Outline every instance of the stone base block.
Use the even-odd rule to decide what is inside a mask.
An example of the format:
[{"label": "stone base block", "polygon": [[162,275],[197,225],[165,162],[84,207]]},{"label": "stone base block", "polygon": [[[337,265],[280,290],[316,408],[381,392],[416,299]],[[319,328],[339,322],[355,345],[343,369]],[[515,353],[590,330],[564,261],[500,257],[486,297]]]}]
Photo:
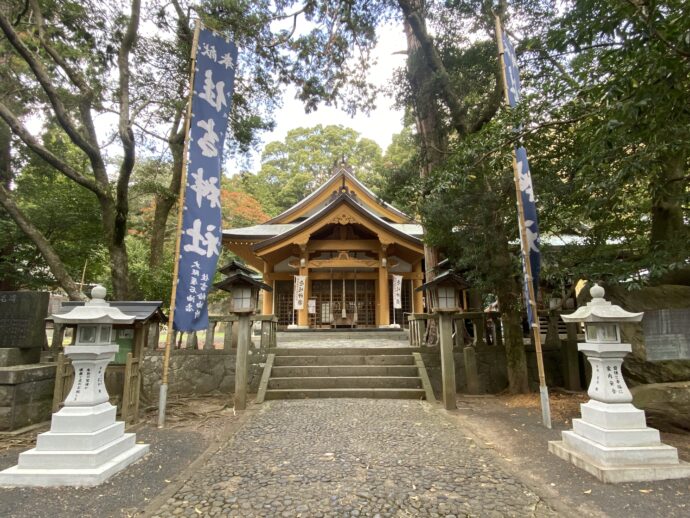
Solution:
[{"label": "stone base block", "polygon": [[15,466],[0,472],[0,486],[7,487],[19,487],[23,486],[40,487],[79,486],[95,486],[104,482],[109,478],[145,455],[149,450],[149,445],[141,444],[136,444],[100,466],[92,468],[42,468],[28,469]]},{"label": "stone base block", "polygon": [[612,404],[591,400],[581,406],[582,419],[587,422],[608,430],[623,429],[641,429],[646,428],[645,412],[638,409],[629,403],[622,403]]},{"label": "stone base block", "polygon": [[118,421],[109,426],[103,428],[94,432],[84,432],[66,433],[49,431],[38,435],[37,440],[36,449],[42,451],[72,451],[95,450],[123,436],[126,423]]},{"label": "stone base block", "polygon": [[550,441],[548,445],[548,451],[586,471],[605,483],[639,482],[674,479],[690,477],[690,464],[682,461],[672,464],[635,464],[614,466],[601,464],[575,450],[563,441]]},{"label": "stone base block", "polygon": [[591,459],[596,465],[611,466],[623,466],[647,464],[660,464],[673,465],[679,462],[676,448],[661,443],[651,446],[605,446],[580,435],[572,431],[563,431],[562,435],[564,447],[577,452],[586,458]]},{"label": "stone base block", "polygon": [[626,429],[606,429],[587,422],[582,419],[573,419],[573,431],[577,434],[602,445],[610,447],[621,447],[654,446],[660,444],[660,435],[658,430],[652,428]]},{"label": "stone base block", "polygon": [[112,441],[93,450],[53,450],[45,451],[35,448],[19,454],[18,467],[22,469],[53,468],[83,468],[88,469],[95,468],[106,463],[113,458],[135,446],[136,439],[135,434],[129,433],[123,435]]},{"label": "stone base block", "polygon": [[15,347],[11,348],[0,348],[0,366],[5,367],[39,363],[41,358],[41,348],[18,348]]},{"label": "stone base block", "polygon": [[94,432],[99,430],[114,423],[116,418],[116,407],[107,402],[91,407],[64,407],[52,416],[51,428],[51,432],[72,433],[83,433]]}]

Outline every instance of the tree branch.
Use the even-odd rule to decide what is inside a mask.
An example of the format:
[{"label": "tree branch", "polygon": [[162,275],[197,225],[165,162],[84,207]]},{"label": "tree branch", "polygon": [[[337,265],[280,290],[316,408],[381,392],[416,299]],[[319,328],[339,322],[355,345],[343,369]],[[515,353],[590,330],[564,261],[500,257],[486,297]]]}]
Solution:
[{"label": "tree branch", "polygon": [[30,67],[39,83],[46,94],[52,106],[58,121],[61,126],[69,136],[71,140],[89,156],[92,160],[101,160],[100,154],[96,146],[94,146],[85,139],[74,124],[47,72],[43,66],[21,40],[1,10],[0,11],[0,27],[6,36],[9,42]]},{"label": "tree branch", "polygon": [[424,24],[417,11],[409,0],[398,0],[398,3],[402,10],[405,18],[420,44],[429,66],[437,76],[442,96],[449,110],[453,125],[460,136],[464,136],[468,134],[470,129],[466,118],[467,110],[452,88],[450,77],[433,43],[432,39],[427,32]]},{"label": "tree branch", "polygon": [[53,275],[60,285],[67,293],[71,300],[86,300],[86,298],[77,287],[77,285],[67,271],[64,265],[55,251],[52,246],[41,232],[29,221],[21,210],[12,199],[8,190],[4,186],[0,185],[0,204],[9,215],[24,234],[34,243],[38,250],[45,260]]},{"label": "tree branch", "polygon": [[37,0],[30,0],[31,7],[36,20],[36,24],[38,31],[39,39],[43,47],[51,57],[65,72],[72,83],[78,87],[87,98],[92,98],[93,92],[84,77],[79,70],[71,66],[55,49],[46,39],[42,14]]},{"label": "tree branch", "polygon": [[13,113],[2,103],[0,103],[0,115],[16,135],[33,151],[53,167],[72,180],[93,192],[100,198],[107,197],[106,193],[100,185],[91,179],[82,175],[68,164],[60,159],[37,141]]},{"label": "tree branch", "polygon": [[135,143],[130,116],[130,96],[129,92],[130,80],[129,56],[136,41],[140,16],[141,0],[133,0],[131,4],[131,13],[126,33],[125,33],[118,56],[120,117],[118,129],[123,146],[124,155],[120,168],[120,172],[117,184],[117,226],[122,228],[122,239],[124,239],[124,229],[126,223],[128,208],[128,201],[127,197],[129,181],[135,162]]}]

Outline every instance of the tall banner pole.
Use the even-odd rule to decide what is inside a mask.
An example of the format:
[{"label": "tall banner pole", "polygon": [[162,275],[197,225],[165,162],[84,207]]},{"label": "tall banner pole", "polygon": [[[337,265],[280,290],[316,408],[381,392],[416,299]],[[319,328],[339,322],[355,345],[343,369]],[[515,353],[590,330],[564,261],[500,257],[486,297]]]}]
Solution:
[{"label": "tall banner pole", "polygon": [[180,255],[183,220],[183,208],[185,204],[185,195],[187,179],[187,166],[189,143],[189,135],[192,111],[192,104],[194,89],[195,63],[201,22],[197,19],[195,23],[195,27],[191,52],[190,87],[184,132],[185,136],[178,207],[178,214],[172,286],[168,326],[163,363],[162,377],[159,392],[159,403],[158,428],[163,428],[165,423],[165,413],[167,401],[168,378],[174,318],[176,303],[177,288],[179,271]]},{"label": "tall banner pole", "polygon": [[[552,428],[548,388],[546,384],[541,339],[541,334],[535,294],[530,256],[530,249],[525,218],[525,213],[520,184],[520,177],[521,169],[518,164],[516,151],[513,147],[512,158],[520,236],[524,273],[528,299],[527,303],[531,311],[530,325],[535,345],[540,389],[540,395],[543,424],[548,428]],[[510,107],[509,88],[506,73],[506,65],[504,57],[505,49],[503,43],[503,34],[501,20],[499,14],[495,13],[496,35],[504,94],[504,103]]]}]

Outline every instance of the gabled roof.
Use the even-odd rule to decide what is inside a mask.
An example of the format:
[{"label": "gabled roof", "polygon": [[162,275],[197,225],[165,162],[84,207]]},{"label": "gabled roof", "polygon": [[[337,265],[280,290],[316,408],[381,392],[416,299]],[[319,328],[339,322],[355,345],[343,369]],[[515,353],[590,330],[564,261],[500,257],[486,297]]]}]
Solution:
[{"label": "gabled roof", "polygon": [[[117,308],[125,314],[130,315],[135,317],[135,321],[140,322],[153,321],[166,322],[168,319],[161,309],[162,301],[109,301],[110,306]],[[84,301],[63,301],[60,309],[53,314],[58,315],[62,315],[70,311],[72,308],[85,305]],[[49,317],[49,321],[52,319]]]},{"label": "gabled roof", "polygon": [[423,242],[418,238],[411,235],[397,228],[392,224],[386,221],[375,214],[366,207],[354,201],[351,196],[344,194],[340,194],[336,199],[317,212],[288,230],[282,233],[257,243],[253,245],[252,249],[256,252],[289,238],[299,233],[305,229],[315,224],[326,217],[330,213],[336,211],[344,205],[346,205],[354,211],[372,222],[377,226],[398,237],[402,240],[419,247],[423,247]]},{"label": "gabled roof", "polygon": [[403,221],[411,222],[415,221],[407,215],[390,204],[378,198],[374,192],[356,178],[352,172],[345,166],[341,166],[332,175],[329,179],[318,188],[306,197],[282,213],[266,222],[266,224],[274,224],[287,223],[290,216],[306,208],[326,192],[332,189],[337,188],[337,184],[347,179],[357,186],[368,200],[367,200],[372,207],[379,206],[396,215]]}]

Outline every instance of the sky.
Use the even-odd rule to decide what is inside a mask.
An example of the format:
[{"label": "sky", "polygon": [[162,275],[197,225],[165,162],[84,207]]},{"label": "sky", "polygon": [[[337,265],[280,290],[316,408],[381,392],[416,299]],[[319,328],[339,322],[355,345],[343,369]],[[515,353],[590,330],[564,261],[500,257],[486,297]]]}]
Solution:
[{"label": "sky", "polygon": [[[259,155],[265,144],[276,140],[283,141],[289,130],[300,127],[311,127],[319,124],[326,125],[341,125],[352,128],[364,137],[376,141],[384,152],[390,143],[394,134],[402,130],[403,111],[394,109],[392,99],[380,94],[376,101],[376,109],[367,114],[358,114],[353,118],[347,113],[337,108],[322,106],[315,112],[305,114],[302,102],[295,99],[295,89],[291,87],[286,90],[283,99],[283,107],[275,113],[276,126],[274,130],[265,134],[258,154],[252,158],[251,170],[256,171],[260,168]],[[395,70],[404,66],[406,57],[402,52],[406,49],[405,35],[400,24],[396,25],[383,25],[379,31],[379,41],[372,54],[378,63],[370,69],[369,80],[377,86],[385,86],[392,77]],[[232,163],[229,168],[235,167]]]}]

